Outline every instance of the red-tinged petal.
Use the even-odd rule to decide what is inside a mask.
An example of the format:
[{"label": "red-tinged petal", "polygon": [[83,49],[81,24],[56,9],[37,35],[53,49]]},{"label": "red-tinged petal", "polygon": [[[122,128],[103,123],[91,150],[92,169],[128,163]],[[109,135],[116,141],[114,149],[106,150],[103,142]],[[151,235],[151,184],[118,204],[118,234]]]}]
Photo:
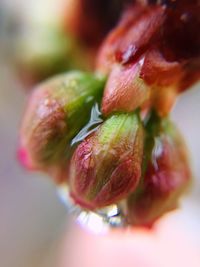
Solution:
[{"label": "red-tinged petal", "polygon": [[135,20],[134,20],[132,24],[121,39],[117,47],[116,56],[118,62],[125,64],[132,61],[135,62],[149,47],[153,38],[160,28],[164,20],[165,16],[165,8],[162,6],[157,6],[153,5],[155,6],[144,7],[143,11],[139,17]]},{"label": "red-tinged petal", "polygon": [[141,70],[140,77],[149,85],[151,85],[163,87],[167,87],[175,85],[177,86],[179,82],[183,75],[182,65],[179,62],[175,61],[171,62],[167,61],[161,53],[160,51],[153,49],[149,50],[145,55],[144,63]]},{"label": "red-tinged petal", "polygon": [[177,99],[178,94],[177,89],[178,88],[171,86],[173,87],[160,87],[152,88],[151,97],[150,103],[151,107],[155,109],[159,115],[159,116],[164,117],[168,115],[169,114]]},{"label": "red-tinged petal", "polygon": [[137,21],[138,17],[140,17],[144,9],[145,8],[141,5],[137,4],[138,5],[131,6],[123,13],[118,25],[110,32],[108,36],[103,43],[98,54],[97,59],[96,70],[104,74],[109,74],[112,68],[113,64],[115,64],[116,60],[116,52],[118,48],[120,42],[130,27],[133,23],[133,22]]},{"label": "red-tinged petal", "polygon": [[150,86],[151,90],[148,106],[152,108],[156,109],[160,116],[166,116],[170,111],[176,101],[177,96],[181,86],[181,82],[185,74],[183,69],[183,65],[178,62],[170,62],[166,60],[159,50],[152,49],[146,53],[143,66],[141,70],[140,77]]},{"label": "red-tinged petal", "polygon": [[191,60],[185,64],[183,66],[183,71],[184,75],[182,79],[181,80],[179,88],[179,92],[182,92],[188,89],[197,82],[200,81],[200,57],[198,57],[196,58]]},{"label": "red-tinged petal", "polygon": [[115,115],[106,120],[99,128],[97,131],[85,139],[77,148],[72,158],[70,167],[69,180],[71,195],[75,202],[84,208],[91,209],[97,209],[117,202],[126,197],[131,192],[133,192],[138,183],[141,173],[141,164],[143,152],[143,129],[137,116],[131,113],[132,114],[123,114]]},{"label": "red-tinged petal", "polygon": [[31,171],[34,171],[39,170],[45,172],[52,177],[56,184],[60,184],[61,183],[67,179],[68,167],[68,163],[64,161],[59,164],[52,165],[47,167],[41,166],[35,161],[33,161],[33,159],[30,154],[29,156],[29,151],[26,149],[21,147],[17,152],[17,155],[18,159],[22,165],[22,166]]},{"label": "red-tinged petal", "polygon": [[102,189],[97,195],[94,201],[99,205],[100,204],[106,201],[114,203],[118,201],[119,199],[123,199],[125,195],[129,195],[131,191],[133,191],[136,187],[138,183],[137,182],[138,178],[136,178],[141,176],[141,160],[138,161],[139,158],[140,160],[143,154],[141,149],[143,146],[143,140],[142,135],[143,137],[142,129],[139,129],[135,140],[134,147],[134,153],[133,157],[135,158],[135,162],[131,157],[124,158],[122,163],[114,170],[111,176],[110,180]]},{"label": "red-tinged petal", "polygon": [[164,122],[164,125],[156,126],[163,128],[157,131],[157,134],[148,141],[153,142],[151,146],[149,157],[147,157],[147,166],[143,180],[138,189],[138,191],[132,194],[128,201],[128,217],[130,223],[138,225],[150,226],[159,218],[167,212],[175,209],[178,205],[178,201],[181,195],[183,194],[190,183],[191,173],[188,161],[187,150],[181,135],[172,124]]},{"label": "red-tinged petal", "polygon": [[20,162],[22,165],[23,166],[29,170],[33,170],[35,169],[34,167],[34,163],[31,158],[26,149],[22,147],[20,147],[17,152],[17,157]]},{"label": "red-tinged petal", "polygon": [[159,28],[164,18],[164,8],[159,6],[148,7],[144,5],[139,4],[135,4],[126,9],[119,23],[115,29],[110,33],[104,42],[100,50],[97,60],[97,70],[104,73],[104,74],[108,74],[112,68],[112,66],[116,61],[126,63],[136,55],[138,56],[134,58],[135,62],[149,44],[149,42]]},{"label": "red-tinged petal", "polygon": [[105,116],[113,112],[120,111],[124,111],[129,112],[134,110],[140,106],[147,99],[149,95],[149,89],[143,81],[139,76],[141,65],[139,62],[138,64],[128,65],[127,66],[115,65],[109,77],[105,88],[102,105],[102,111]]},{"label": "red-tinged petal", "polygon": [[80,195],[86,194],[89,186],[92,184],[94,176],[94,169],[93,171],[94,165],[92,158],[91,160],[92,150],[94,145],[94,141],[92,137],[87,137],[85,141],[80,144],[77,149],[73,156],[70,166],[70,176],[73,177],[77,174],[77,178],[73,181],[73,187],[78,189]]},{"label": "red-tinged petal", "polygon": [[118,38],[121,38],[121,29],[116,29],[108,35],[108,37],[101,47],[98,54],[97,58],[96,69],[99,73],[101,73],[105,75],[108,75],[112,69],[113,65],[113,63],[114,65],[116,60],[114,51],[116,50],[117,42],[118,42]]},{"label": "red-tinged petal", "polygon": [[119,199],[122,199],[132,191],[136,188],[138,178],[136,177],[141,175],[141,166],[134,165],[132,159],[127,159],[122,162],[113,172],[110,178],[110,180],[101,190],[97,195],[94,200],[94,203],[96,203],[96,206],[102,205],[102,203],[111,203],[111,204],[119,201]]}]

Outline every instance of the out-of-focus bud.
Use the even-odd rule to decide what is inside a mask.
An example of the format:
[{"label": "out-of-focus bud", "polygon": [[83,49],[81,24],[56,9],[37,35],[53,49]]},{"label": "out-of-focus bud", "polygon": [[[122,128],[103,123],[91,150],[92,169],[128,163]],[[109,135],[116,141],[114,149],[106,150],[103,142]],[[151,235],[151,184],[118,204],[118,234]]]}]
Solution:
[{"label": "out-of-focus bud", "polygon": [[137,115],[133,113],[123,113],[121,114],[114,115],[106,120],[99,128],[96,132],[86,138],[77,148],[72,158],[70,168],[69,180],[71,195],[75,202],[84,208],[93,210],[99,208],[115,203],[127,197],[130,193],[134,191],[139,181],[141,174],[141,166],[143,151],[143,141],[144,137],[143,132],[143,127]]},{"label": "out-of-focus bud", "polygon": [[88,121],[91,109],[92,106],[101,99],[102,92],[104,84],[104,80],[87,73],[74,71],[65,74],[59,75],[41,84],[36,88],[35,88],[30,96],[22,124],[19,155],[22,162],[27,168],[49,171],[54,173],[52,174],[61,173],[57,169],[58,164],[60,167],[64,162],[65,169],[67,164],[66,162],[71,152],[71,148],[70,143],[72,139]]},{"label": "out-of-focus bud", "polygon": [[183,194],[188,187],[191,181],[191,173],[188,160],[187,150],[182,137],[178,131],[172,123],[165,118],[163,121],[153,116],[147,125],[147,129],[148,133],[146,142],[145,153],[146,158],[144,166],[145,170],[144,175],[136,191],[129,197],[127,207],[127,217],[130,224],[142,226],[151,227],[157,219],[158,219],[167,212],[177,208],[180,196]]},{"label": "out-of-focus bud", "polygon": [[20,77],[26,86],[30,86],[40,81],[58,73],[65,71],[69,69],[73,69],[90,70],[92,67],[92,61],[88,52],[82,48],[80,46],[71,36],[63,31],[63,30],[56,27],[44,25],[37,25],[27,29],[20,35],[16,44],[15,58],[17,70]]},{"label": "out-of-focus bud", "polygon": [[129,112],[133,111],[140,106],[149,98],[150,90],[148,86],[145,83],[140,77],[141,64],[140,62],[132,65],[123,66],[117,63],[112,70],[107,82],[106,87],[104,93],[102,104],[102,111],[105,116],[113,112],[120,111],[124,111]]}]

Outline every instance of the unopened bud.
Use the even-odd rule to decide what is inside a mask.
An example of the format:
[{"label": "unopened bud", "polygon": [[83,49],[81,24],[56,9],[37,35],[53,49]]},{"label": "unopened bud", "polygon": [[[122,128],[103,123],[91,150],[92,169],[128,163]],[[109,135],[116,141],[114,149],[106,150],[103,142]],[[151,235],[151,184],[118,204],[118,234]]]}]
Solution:
[{"label": "unopened bud", "polygon": [[121,113],[123,114],[114,115],[106,120],[99,128],[96,132],[87,137],[77,148],[73,155],[70,167],[69,182],[70,185],[71,195],[75,202],[84,208],[95,209],[103,207],[111,204],[116,203],[124,198],[129,194],[134,191],[139,181],[141,174],[141,166],[143,151],[143,128],[137,115],[132,113]]},{"label": "unopened bud", "polygon": [[149,97],[150,89],[140,77],[141,64],[139,61],[138,63],[126,66],[123,66],[117,63],[111,72],[106,85],[103,98],[102,105],[102,111],[104,115],[107,115],[114,112],[130,112],[135,110],[143,104]]},{"label": "unopened bud", "polygon": [[76,71],[57,76],[47,81],[38,86],[33,92],[30,97],[22,124],[21,130],[20,151],[19,155],[22,162],[25,166],[29,168],[46,170],[47,169],[51,169],[55,165],[60,164],[67,159],[71,152],[71,148],[70,143],[72,139],[89,120],[90,111],[95,102],[98,102],[101,97],[104,84],[104,82],[93,75]]},{"label": "unopened bud", "polygon": [[146,159],[146,169],[140,184],[135,192],[128,198],[128,210],[127,217],[130,224],[150,227],[158,219],[167,212],[177,208],[179,199],[180,197],[188,186],[190,182],[191,174],[187,154],[187,150],[181,135],[172,123],[167,120],[154,122],[150,120],[146,128],[150,127],[149,137],[147,139],[145,151]]}]

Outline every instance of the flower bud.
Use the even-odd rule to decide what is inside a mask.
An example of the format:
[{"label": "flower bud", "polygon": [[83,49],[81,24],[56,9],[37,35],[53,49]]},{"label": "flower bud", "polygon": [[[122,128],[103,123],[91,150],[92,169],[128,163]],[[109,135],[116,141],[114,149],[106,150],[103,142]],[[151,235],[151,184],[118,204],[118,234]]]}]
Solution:
[{"label": "flower bud", "polygon": [[117,27],[111,32],[100,50],[97,62],[97,70],[108,75],[108,79],[105,90],[102,105],[102,111],[104,115],[107,115],[117,111],[128,112],[133,111],[149,100],[151,90],[150,87],[141,76],[141,71],[142,71],[145,58],[145,54],[150,45],[154,34],[158,31],[159,27],[163,21],[164,13],[164,8],[160,6],[148,6],[136,4],[125,11]]},{"label": "flower bud", "polygon": [[129,197],[128,202],[127,216],[129,224],[151,227],[155,221],[167,212],[177,208],[179,199],[182,194],[188,186],[190,182],[191,174],[187,154],[187,150],[181,135],[172,123],[165,120],[155,122],[151,118],[146,128],[149,130],[149,135],[147,138],[145,151],[146,161],[146,169],[136,192],[135,192]]},{"label": "flower bud", "polygon": [[92,210],[106,206],[117,202],[128,196],[132,192],[135,190],[141,175],[141,166],[143,151],[143,128],[137,115],[132,113],[122,113],[110,117],[92,134],[85,139],[77,148],[72,157],[69,174],[69,180],[71,195],[75,202],[84,208],[87,208]]},{"label": "flower bud", "polygon": [[57,27],[52,27],[42,24],[37,27],[31,27],[28,31],[24,31],[20,36],[16,43],[15,59],[19,74],[26,86],[29,86],[47,78],[55,74],[59,73],[68,69],[77,69],[88,70],[92,68],[92,63],[89,52],[80,47],[80,46],[70,35],[66,33],[61,29]]},{"label": "flower bud", "polygon": [[[70,143],[72,139],[88,121],[91,108],[101,97],[104,81],[90,74],[75,71],[60,75],[59,75],[42,83],[36,88],[33,91],[29,99],[24,118],[22,122],[21,130],[20,149],[19,155],[22,162],[26,167],[34,169],[47,170],[54,169],[54,166],[62,165],[70,154],[71,148]],[[53,173],[58,172],[54,170]]]},{"label": "flower bud", "polygon": [[102,104],[102,111],[104,115],[108,115],[113,112],[120,111],[125,112],[129,112],[133,111],[144,103],[149,97],[150,91],[148,87],[144,82],[139,76],[140,74],[141,64],[137,63],[129,66],[123,66],[116,64],[109,76],[105,89]]},{"label": "flower bud", "polygon": [[131,63],[135,63],[141,56],[149,47],[156,32],[159,30],[164,18],[164,9],[160,6],[156,5],[145,5],[137,3],[129,6],[124,10],[121,18],[118,24],[109,34],[103,43],[98,55],[97,60],[97,70],[105,74],[109,74],[113,64],[117,62],[123,64]]}]

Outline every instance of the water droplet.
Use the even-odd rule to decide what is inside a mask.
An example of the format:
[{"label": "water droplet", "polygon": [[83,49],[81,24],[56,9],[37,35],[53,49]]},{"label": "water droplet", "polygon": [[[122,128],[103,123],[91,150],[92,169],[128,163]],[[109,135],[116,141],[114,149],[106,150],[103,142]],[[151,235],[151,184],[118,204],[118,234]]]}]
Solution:
[{"label": "water droplet", "polygon": [[124,216],[121,211],[118,205],[114,205],[108,206],[102,209],[94,211],[94,212],[86,210],[82,210],[79,206],[75,205],[70,197],[67,185],[63,184],[63,185],[59,186],[57,191],[60,199],[65,206],[67,210],[74,218],[76,222],[84,228],[94,233],[99,234],[103,234],[109,231],[109,229],[114,228],[118,228],[124,227],[126,226],[124,218]]},{"label": "water droplet", "polygon": [[104,120],[100,117],[101,115],[101,111],[100,113],[98,105],[97,103],[92,107],[90,119],[89,121],[76,136],[72,139],[71,146],[72,146],[80,142],[86,138],[89,135],[93,132],[97,130],[99,126],[103,121]]},{"label": "water droplet", "polygon": [[136,47],[134,45],[130,44],[125,52],[123,53],[122,58],[122,64],[123,64],[127,63],[132,56],[135,52],[136,51]]},{"label": "water droplet", "polygon": [[141,57],[138,63],[139,63],[140,67],[142,67],[144,63],[145,57],[143,57],[145,56]]},{"label": "water droplet", "polygon": [[163,146],[161,140],[159,138],[155,138],[155,143],[154,148],[152,152],[152,162],[155,169],[156,170],[160,169],[158,168],[157,159],[162,155],[163,151]]}]

